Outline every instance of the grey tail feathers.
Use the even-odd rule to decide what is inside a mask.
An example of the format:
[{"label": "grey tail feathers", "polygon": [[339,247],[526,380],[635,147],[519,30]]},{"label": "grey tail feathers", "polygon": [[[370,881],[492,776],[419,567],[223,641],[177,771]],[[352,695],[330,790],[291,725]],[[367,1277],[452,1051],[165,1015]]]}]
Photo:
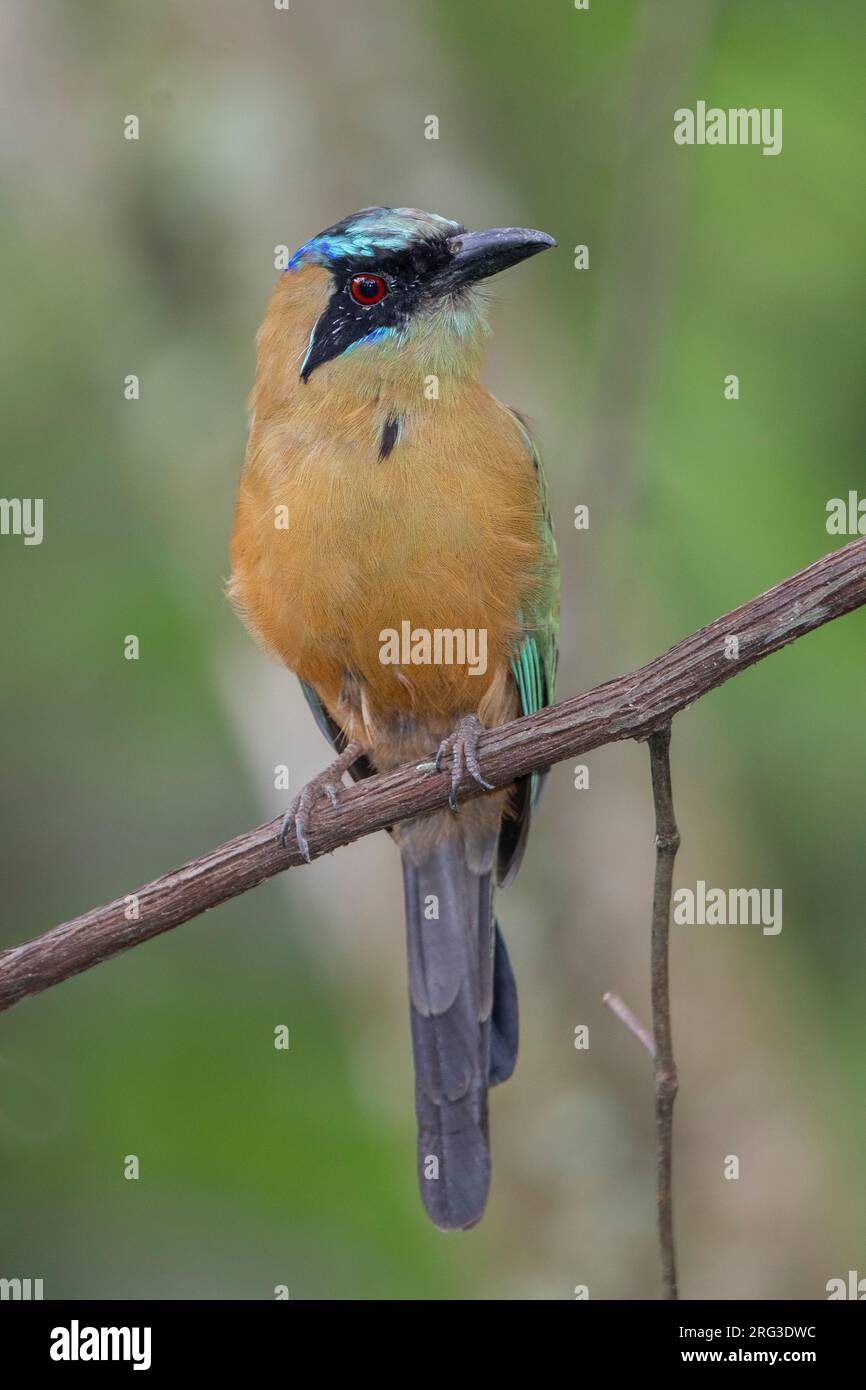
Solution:
[{"label": "grey tail feathers", "polygon": [[458,837],[441,841],[421,866],[403,859],[409,974],[410,1006],[418,1131],[418,1172],[422,1201],[434,1225],[445,1230],[469,1228],[480,1219],[486,1204],[490,1180],[487,1089],[511,1075],[517,1054],[517,1000],[514,979],[502,937],[492,917],[490,873],[475,873],[466,863],[465,850]]}]

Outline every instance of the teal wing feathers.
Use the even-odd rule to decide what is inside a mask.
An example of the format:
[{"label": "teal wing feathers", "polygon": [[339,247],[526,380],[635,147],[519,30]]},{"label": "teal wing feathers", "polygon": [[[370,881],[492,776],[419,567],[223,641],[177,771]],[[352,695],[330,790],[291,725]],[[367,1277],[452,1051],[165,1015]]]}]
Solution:
[{"label": "teal wing feathers", "polygon": [[[539,451],[523,417],[511,411],[523,434],[535,469],[539,491],[539,522],[543,546],[544,570],[539,586],[519,616],[523,634],[512,656],[511,669],[516,684],[522,715],[531,715],[554,702],[558,654],[559,608],[559,582],[555,539],[547,498],[546,483]],[[503,885],[513,879],[521,861],[529,830],[532,806],[538,799],[547,772],[539,771],[519,780],[512,791],[500,838],[498,862],[498,879]]]}]

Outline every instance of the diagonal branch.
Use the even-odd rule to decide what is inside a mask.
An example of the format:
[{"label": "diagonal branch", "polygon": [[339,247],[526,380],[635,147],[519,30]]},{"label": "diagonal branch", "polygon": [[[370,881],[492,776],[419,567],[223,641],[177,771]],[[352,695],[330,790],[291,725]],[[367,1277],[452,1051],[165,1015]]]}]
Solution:
[{"label": "diagonal branch", "polygon": [[655,1044],[652,1036],[632,1011],[624,1002],[618,994],[608,991],[602,997],[602,1002],[611,1012],[621,1020],[632,1034],[641,1044],[651,1059],[655,1060]]},{"label": "diagonal branch", "polygon": [[[514,778],[620,739],[644,739],[669,724],[673,716],[741,671],[807,633],[866,604],[866,540],[856,539],[690,636],[640,669],[533,715],[485,732],[478,746],[486,778],[496,786],[508,785]],[[295,846],[283,849],[276,839],[281,817],[239,837],[130,894],[79,916],[28,942],[0,953],[0,1010],[168,930],[249,889],[278,872],[303,862]],[[447,805],[450,777],[405,766],[387,775],[374,777],[343,791],[337,809],[326,806],[318,812],[309,836],[311,856],[316,857],[397,822]],[[466,797],[479,793],[474,784],[465,786]]]}]

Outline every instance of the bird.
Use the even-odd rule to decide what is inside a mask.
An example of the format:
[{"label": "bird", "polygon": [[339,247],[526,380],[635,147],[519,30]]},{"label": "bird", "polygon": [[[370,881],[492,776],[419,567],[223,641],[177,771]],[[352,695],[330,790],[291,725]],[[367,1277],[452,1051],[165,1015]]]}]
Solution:
[{"label": "bird", "polygon": [[[490,394],[478,379],[488,325],[485,280],[557,244],[544,232],[512,226],[470,232],[459,222],[417,209],[373,206],[344,218],[302,244],[279,277],[257,336],[255,380],[249,403],[249,433],[232,538],[229,595],[256,640],[297,676],[314,718],[338,757],[293,799],[280,833],[309,860],[308,833],[320,805],[337,804],[345,772],[356,780],[412,762],[449,777],[449,806],[390,828],[402,858],[420,1192],[427,1214],[439,1230],[467,1230],[485,1211],[491,1179],[488,1090],[512,1075],[518,1047],[517,989],[505,942],[493,913],[492,888],[512,881],[522,858],[543,771],[495,789],[482,773],[478,737],[486,730],[554,702],[560,581],[542,462],[527,418]],[[472,781],[477,794],[460,802]]]}]

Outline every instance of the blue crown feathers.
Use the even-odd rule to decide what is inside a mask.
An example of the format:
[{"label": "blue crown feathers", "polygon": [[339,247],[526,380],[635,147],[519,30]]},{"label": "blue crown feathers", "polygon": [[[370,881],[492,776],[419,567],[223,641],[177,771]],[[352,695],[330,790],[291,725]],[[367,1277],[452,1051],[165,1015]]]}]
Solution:
[{"label": "blue crown feathers", "polygon": [[287,266],[287,271],[294,271],[306,264],[332,265],[335,261],[351,257],[373,257],[384,251],[399,252],[422,240],[436,240],[457,235],[463,230],[460,224],[437,215],[410,208],[370,207],[350,216],[312,238],[297,250]]}]

